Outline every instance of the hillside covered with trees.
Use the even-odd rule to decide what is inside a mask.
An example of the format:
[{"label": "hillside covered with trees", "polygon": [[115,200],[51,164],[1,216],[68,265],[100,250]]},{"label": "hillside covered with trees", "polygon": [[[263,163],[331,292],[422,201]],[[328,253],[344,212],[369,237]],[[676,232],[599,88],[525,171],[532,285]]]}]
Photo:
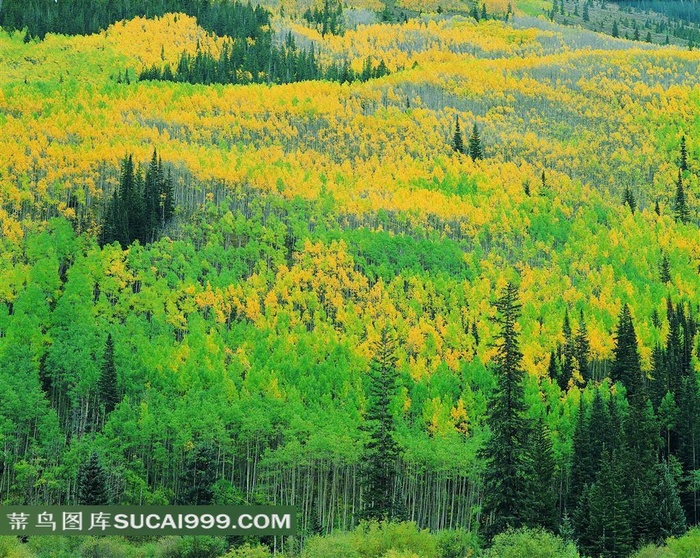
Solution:
[{"label": "hillside covered with trees", "polygon": [[139,541],[110,538],[0,538],[0,556],[157,556],[446,558],[692,556],[700,552],[700,340],[700,52],[674,41],[627,40],[531,15],[543,9],[538,1],[467,5],[292,3],[243,4],[229,1],[95,2],[0,1],[0,505],[135,504],[275,504],[296,506],[300,531],[294,537],[176,537]]}]

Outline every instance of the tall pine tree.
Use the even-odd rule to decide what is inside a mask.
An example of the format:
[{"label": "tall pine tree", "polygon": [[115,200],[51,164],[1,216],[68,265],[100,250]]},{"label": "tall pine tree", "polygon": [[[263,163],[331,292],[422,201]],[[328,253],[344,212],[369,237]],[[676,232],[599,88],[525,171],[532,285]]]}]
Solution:
[{"label": "tall pine tree", "polygon": [[688,162],[688,155],[685,135],[683,135],[681,139],[680,146],[680,156],[679,167],[681,171],[686,171],[689,169]]},{"label": "tall pine tree", "polygon": [[395,424],[392,409],[392,402],[397,393],[396,342],[394,335],[389,331],[388,327],[384,327],[381,331],[379,340],[374,344],[374,355],[369,367],[367,394],[368,402],[363,429],[369,437],[365,450],[362,468],[364,509],[361,515],[367,519],[392,519],[399,515],[398,505],[394,502],[392,490],[397,473],[397,460],[399,453],[399,448],[395,438]]},{"label": "tall pine tree", "polygon": [[104,505],[109,503],[107,487],[107,477],[96,452],[93,452],[88,460],[82,463],[78,470],[77,489],[77,505]]},{"label": "tall pine tree", "polygon": [[629,307],[625,304],[620,313],[615,339],[614,356],[610,377],[613,382],[620,382],[626,387],[628,395],[632,397],[640,393],[643,388],[643,378],[637,339]]},{"label": "tall pine tree", "polygon": [[689,211],[685,194],[684,189],[682,172],[679,168],[678,177],[676,183],[676,190],[673,202],[673,206],[674,216],[677,221],[684,223],[688,222],[689,218]]},{"label": "tall pine tree", "polygon": [[479,131],[476,123],[474,123],[472,133],[469,140],[469,154],[472,160],[476,160],[483,159],[483,150]]},{"label": "tall pine tree", "polygon": [[511,527],[517,528],[525,524],[530,514],[523,503],[527,501],[528,482],[526,478],[529,436],[523,385],[524,373],[521,367],[522,355],[520,351],[516,323],[520,313],[517,287],[510,282],[496,304],[498,315],[495,319],[500,328],[500,332],[495,359],[496,391],[490,406],[490,413],[487,420],[491,436],[481,454],[487,464],[485,480],[485,496],[484,509],[486,521],[486,534],[490,537]]},{"label": "tall pine tree", "polygon": [[98,394],[101,405],[103,405],[105,414],[111,413],[119,401],[118,397],[117,382],[117,372],[114,360],[114,345],[112,335],[109,333],[106,341],[102,367],[98,384]]},{"label": "tall pine tree", "polygon": [[462,133],[460,128],[459,117],[456,118],[455,128],[452,145],[453,150],[461,154],[465,154],[465,148],[463,140]]}]

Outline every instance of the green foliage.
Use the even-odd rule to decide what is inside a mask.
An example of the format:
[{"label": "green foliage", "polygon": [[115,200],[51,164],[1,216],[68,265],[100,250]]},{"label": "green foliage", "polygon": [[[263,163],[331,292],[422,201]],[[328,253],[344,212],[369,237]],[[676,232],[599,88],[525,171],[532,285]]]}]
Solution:
[{"label": "green foliage", "polygon": [[325,537],[314,537],[308,541],[302,554],[302,558],[371,558],[384,557],[391,551],[404,554],[394,554],[402,557],[407,552],[413,553],[420,558],[429,558],[438,556],[438,544],[435,537],[426,530],[419,530],[414,523],[369,522],[363,523],[352,532],[344,533],[334,533]]},{"label": "green foliage", "polygon": [[688,205],[684,188],[682,171],[679,169],[675,193],[673,200],[673,209],[674,215],[677,221],[683,223],[687,223],[690,217]]},{"label": "green foliage", "polygon": [[254,545],[246,544],[240,547],[230,550],[229,552],[222,556],[222,558],[269,558],[270,554],[269,550],[267,547],[260,545]]},{"label": "green foliage", "polygon": [[437,541],[438,552],[437,556],[440,558],[464,558],[473,554],[479,549],[479,542],[476,534],[466,531],[460,531],[446,530],[438,532],[434,535]]},{"label": "green foliage", "polygon": [[642,388],[642,373],[637,339],[629,307],[625,304],[621,311],[615,336],[614,358],[610,375],[612,382],[621,382],[625,387],[629,395],[633,396],[639,394]]},{"label": "green foliage", "polygon": [[210,558],[223,555],[228,545],[224,538],[203,536],[193,536],[191,537],[183,537],[180,542],[179,546],[180,558]]},{"label": "green foliage", "polygon": [[480,133],[475,122],[473,126],[472,133],[469,139],[468,151],[470,156],[474,161],[478,160],[483,159],[484,156]]},{"label": "green foliage", "polygon": [[483,554],[483,558],[578,558],[579,554],[574,544],[566,542],[546,531],[542,530],[522,528],[518,530],[510,530],[495,537],[492,546]]},{"label": "green foliage", "polygon": [[109,496],[107,490],[107,479],[104,469],[101,464],[97,453],[93,452],[88,460],[83,463],[80,468],[78,474],[78,488],[77,503],[81,505],[104,505],[109,503]]},{"label": "green foliage", "polygon": [[100,240],[102,245],[117,241],[125,248],[136,240],[143,244],[153,242],[157,237],[159,232],[170,220],[174,213],[173,185],[170,177],[165,175],[162,165],[154,149],[151,161],[144,177],[140,170],[136,171],[131,154],[122,160],[122,170],[119,189],[114,191],[104,215]]},{"label": "green foliage", "polygon": [[198,49],[194,55],[183,52],[174,71],[168,63],[161,68],[156,65],[143,69],[139,75],[139,81],[171,81],[194,84],[246,84],[251,83],[284,84],[304,81],[325,79],[342,83],[363,82],[388,75],[389,71],[384,61],[374,62],[372,57],[366,57],[362,73],[355,72],[347,62],[331,63],[324,67],[320,65],[313,43],[308,49],[299,49],[290,32],[283,46],[270,45],[271,39],[250,44],[244,38],[225,42],[217,59],[208,52]]},{"label": "green foliage", "polygon": [[214,2],[207,0],[167,0],[153,4],[133,3],[126,0],[116,0],[98,3],[86,2],[47,2],[42,5],[33,5],[28,8],[26,4],[20,0],[6,0],[0,6],[0,26],[10,31],[28,28],[28,33],[41,39],[48,33],[56,33],[72,35],[80,34],[85,35],[99,32],[115,22],[137,16],[156,17],[169,13],[184,13],[197,17],[201,26],[207,30],[222,36],[236,36],[241,33],[243,37],[257,38],[261,27],[269,24],[270,12],[259,6],[254,9],[238,1]]},{"label": "green foliage", "polygon": [[681,537],[668,539],[664,547],[657,547],[650,545],[633,555],[633,558],[696,558],[700,545],[700,529],[695,528],[690,530],[688,533]]},{"label": "green foliage", "polygon": [[483,452],[483,457],[486,462],[486,490],[485,515],[488,519],[487,528],[491,535],[501,532],[508,527],[520,527],[528,517],[529,510],[525,504],[529,491],[522,471],[527,471],[527,452],[529,432],[526,420],[523,387],[524,374],[521,365],[522,355],[520,351],[516,325],[521,306],[518,300],[518,288],[510,282],[496,303],[499,314],[496,319],[501,329],[495,362],[498,387],[491,403],[488,424],[491,431],[491,438]]},{"label": "green foliage", "polygon": [[118,401],[117,373],[114,361],[114,343],[111,335],[109,333],[106,341],[102,367],[98,384],[98,391],[100,400],[106,414],[112,413]]},{"label": "green foliage", "polygon": [[459,122],[459,118],[456,118],[454,135],[453,136],[452,147],[454,151],[461,154],[465,154],[465,148]]},{"label": "green foliage", "polygon": [[397,392],[396,349],[395,335],[385,326],[380,333],[380,337],[373,346],[373,357],[369,368],[367,394],[368,403],[363,430],[367,432],[369,439],[366,446],[362,469],[365,505],[362,516],[366,519],[393,519],[401,515],[393,492],[397,473],[396,467],[399,454],[399,447],[395,439],[395,420],[393,414],[392,404]]},{"label": "green foliage", "polygon": [[21,543],[17,537],[11,536],[0,536],[0,555],[4,558],[35,558],[35,556],[26,545]]},{"label": "green foliage", "polygon": [[304,13],[302,17],[308,22],[320,27],[321,35],[324,36],[329,33],[332,34],[337,34],[342,31],[343,17],[343,3],[336,0],[324,0],[322,9],[317,6],[307,9]]}]

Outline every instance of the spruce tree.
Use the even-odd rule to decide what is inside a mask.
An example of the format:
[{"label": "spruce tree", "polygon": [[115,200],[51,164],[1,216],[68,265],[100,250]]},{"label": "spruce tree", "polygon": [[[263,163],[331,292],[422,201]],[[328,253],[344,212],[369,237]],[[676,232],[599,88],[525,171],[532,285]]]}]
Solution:
[{"label": "spruce tree", "polygon": [[683,223],[689,222],[689,211],[686,198],[684,191],[682,171],[679,169],[676,185],[676,190],[674,198],[673,207],[674,214],[676,221]]},{"label": "spruce tree", "polygon": [[364,509],[361,516],[366,519],[390,519],[398,517],[398,509],[393,500],[392,489],[397,473],[397,460],[399,453],[399,448],[395,438],[395,423],[391,406],[397,392],[396,347],[396,339],[386,326],[381,331],[379,340],[373,346],[374,355],[369,366],[367,393],[368,405],[365,415],[363,431],[367,433],[369,438],[365,448],[362,470],[362,478]]},{"label": "spruce tree", "polygon": [[111,413],[119,401],[118,397],[117,382],[117,373],[114,358],[114,345],[112,335],[108,334],[105,346],[104,357],[98,384],[98,394],[101,405],[103,405],[105,414]]},{"label": "spruce tree", "polygon": [[109,503],[109,499],[107,489],[107,478],[104,470],[99,461],[97,453],[93,452],[88,460],[81,464],[78,471],[77,488],[77,505],[104,505]]},{"label": "spruce tree", "polygon": [[[570,473],[570,484],[566,508],[573,512],[576,508],[586,485],[590,485],[595,477],[596,465],[593,461],[590,435],[589,422],[582,399],[580,399],[574,432],[572,438],[572,459]],[[574,515],[574,524],[576,532],[580,535],[585,529],[580,528],[580,519]]]},{"label": "spruce tree", "polygon": [[161,227],[165,226],[170,221],[174,215],[175,209],[175,201],[173,183],[170,170],[169,168],[168,171],[167,176],[164,176],[162,165],[162,161],[159,161],[160,170],[160,174],[163,179],[161,184],[160,197],[160,202],[159,206],[161,218]]},{"label": "spruce tree", "polygon": [[483,159],[483,151],[479,131],[476,123],[474,123],[473,129],[469,141],[469,154],[472,160],[476,160]]},{"label": "spruce tree", "polygon": [[562,348],[562,357],[559,384],[563,392],[567,390],[570,381],[573,379],[575,352],[575,346],[568,312],[568,308],[565,313],[562,329],[564,340],[564,344]]},{"label": "spruce tree", "polygon": [[[677,480],[673,470],[681,467],[672,456],[669,461],[659,463],[656,467],[656,477],[657,481],[654,491],[654,500],[656,505],[652,523],[652,542],[660,543],[671,537],[678,537],[686,531],[686,520],[679,496]],[[679,469],[676,475],[680,475]]]},{"label": "spruce tree", "polygon": [[685,475],[681,489],[681,498],[688,522],[695,525],[700,521],[700,498],[697,487],[697,482],[693,482],[695,471],[700,469],[700,448],[698,443],[700,439],[700,400],[697,376],[694,373],[681,378],[677,396],[678,414],[677,428],[678,436],[678,444],[677,457],[682,466]]},{"label": "spruce tree", "polygon": [[524,373],[521,367],[522,355],[520,351],[516,323],[520,313],[517,287],[510,282],[496,304],[498,315],[494,320],[501,327],[495,360],[496,390],[490,405],[490,413],[487,420],[491,436],[481,454],[486,463],[484,511],[487,523],[486,534],[490,537],[511,527],[517,528],[523,525],[530,512],[522,504],[527,501],[527,463],[528,425],[525,415],[524,388],[523,383]]},{"label": "spruce tree", "polygon": [[182,505],[207,505],[212,503],[213,495],[213,486],[217,479],[217,452],[209,443],[203,443],[195,446],[189,450],[186,456],[184,465],[179,478],[180,490],[175,502]]},{"label": "spruce tree", "polygon": [[625,471],[617,452],[609,452],[604,450],[601,460],[601,466],[595,483],[591,488],[589,496],[590,501],[589,506],[590,511],[587,538],[591,545],[587,550],[593,555],[614,558],[628,558],[633,548],[633,540],[632,527],[630,523],[630,505],[625,478]]},{"label": "spruce tree", "polygon": [[[560,368],[557,361],[557,353],[553,349],[550,353],[548,368],[548,375],[550,379],[554,382],[556,382],[561,386],[559,383],[560,373]],[[565,392],[565,388],[561,390]]]},{"label": "spruce tree", "polygon": [[162,176],[156,150],[154,149],[150,163],[146,173],[144,185],[143,208],[144,208],[143,223],[144,233],[141,240],[143,244],[154,241],[158,231],[160,223],[160,203]]},{"label": "spruce tree", "polygon": [[661,263],[660,268],[660,279],[662,283],[667,284],[671,282],[670,263],[668,258],[666,254],[663,254]]},{"label": "spruce tree", "polygon": [[465,154],[465,147],[464,145],[458,117],[457,116],[456,120],[452,146],[453,150],[461,154]]},{"label": "spruce tree", "polygon": [[617,38],[619,37],[619,30],[617,21],[616,19],[613,23],[612,30],[612,37]]},{"label": "spruce tree", "polygon": [[643,387],[643,378],[637,339],[629,307],[625,304],[620,313],[617,330],[615,336],[614,356],[610,376],[613,382],[620,382],[626,387],[628,395],[632,397],[640,393]]},{"label": "spruce tree", "polygon": [[626,461],[626,475],[629,485],[628,491],[630,499],[630,521],[633,531],[633,537],[636,547],[654,541],[652,520],[657,504],[654,500],[654,489],[657,481],[655,472],[657,463],[660,439],[659,434],[659,425],[652,407],[651,403],[646,394],[642,394],[630,399],[629,414],[625,427],[626,437],[626,452],[620,454]]},{"label": "spruce tree", "polygon": [[629,187],[627,186],[624,191],[623,198],[623,203],[628,206],[633,214],[635,213],[636,209],[636,201],[634,195]]},{"label": "spruce tree", "polygon": [[528,500],[522,504],[530,516],[525,518],[526,524],[530,527],[541,527],[551,532],[555,532],[558,524],[557,494],[554,485],[556,467],[550,431],[543,420],[539,420],[532,430],[529,442],[528,455],[529,472],[528,477],[529,484],[527,492]]},{"label": "spruce tree", "polygon": [[683,135],[681,139],[680,146],[680,156],[679,167],[682,172],[689,170],[688,161],[688,155],[685,135]]}]

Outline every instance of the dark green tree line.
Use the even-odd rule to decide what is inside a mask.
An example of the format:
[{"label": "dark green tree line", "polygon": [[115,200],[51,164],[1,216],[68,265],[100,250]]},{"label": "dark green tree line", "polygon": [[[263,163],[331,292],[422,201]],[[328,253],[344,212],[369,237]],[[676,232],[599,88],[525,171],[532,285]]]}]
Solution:
[{"label": "dark green tree line", "polygon": [[154,149],[151,161],[144,176],[140,169],[136,171],[131,154],[123,159],[119,188],[114,191],[104,212],[100,241],[101,245],[119,242],[124,248],[137,240],[143,245],[155,240],[162,229],[170,220],[174,213],[174,192],[171,177],[165,174],[162,163]]}]

